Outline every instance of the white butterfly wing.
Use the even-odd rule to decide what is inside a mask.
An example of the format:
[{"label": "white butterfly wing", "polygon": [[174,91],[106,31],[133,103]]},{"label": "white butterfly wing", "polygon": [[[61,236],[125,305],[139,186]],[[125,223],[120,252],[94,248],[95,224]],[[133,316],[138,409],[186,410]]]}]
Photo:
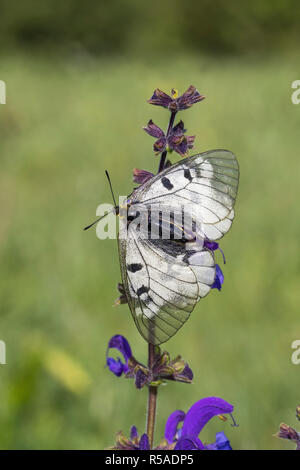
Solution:
[{"label": "white butterfly wing", "polygon": [[174,240],[151,240],[141,238],[135,228],[129,227],[127,240],[119,240],[121,250],[123,254],[122,277],[129,304],[134,320],[142,336],[149,342],[157,345],[165,342],[177,332],[189,317],[197,302],[209,292],[215,278],[215,265],[213,253],[207,250],[192,249],[187,251],[185,245]]},{"label": "white butterfly wing", "polygon": [[165,207],[182,207],[187,205],[191,206],[194,218],[200,226],[203,233],[209,240],[218,240],[228,231],[231,226],[234,216],[234,206],[238,188],[239,176],[239,167],[235,156],[232,152],[225,150],[212,150],[185,159],[173,165],[154,177],[134,191],[132,203],[154,205],[163,211]]},{"label": "white butterfly wing", "polygon": [[[130,308],[136,324],[142,336],[151,344],[161,344],[173,336],[189,317],[197,302],[209,292],[215,279],[215,264],[213,252],[201,247],[188,248],[186,244],[173,240],[143,238],[134,224],[129,224],[127,240],[119,240],[120,260],[123,283]],[[156,211],[182,213],[185,204],[192,206],[193,217],[201,227],[201,233],[210,240],[218,240],[230,229],[234,216],[234,206],[238,188],[239,170],[237,161],[233,153],[225,150],[214,150],[187,158],[161,172],[135,190],[130,199],[131,209],[144,210],[148,207],[155,207]]]}]

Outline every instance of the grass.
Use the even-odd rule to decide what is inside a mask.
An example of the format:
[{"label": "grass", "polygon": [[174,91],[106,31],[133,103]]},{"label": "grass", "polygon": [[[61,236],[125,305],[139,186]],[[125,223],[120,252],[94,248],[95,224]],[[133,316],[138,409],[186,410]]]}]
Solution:
[{"label": "grass", "polygon": [[235,223],[221,245],[226,254],[225,283],[221,294],[215,291],[199,304],[182,330],[165,346],[173,356],[180,352],[194,370],[194,385],[172,384],[160,388],[156,432],[156,441],[162,437],[166,418],[175,409],[187,410],[196,400],[209,395],[220,396],[234,404],[238,429],[215,418],[200,435],[204,441],[213,440],[215,431],[224,430],[235,449],[270,449],[290,447],[273,437],[281,421],[295,425],[294,409],[299,402],[299,368],[291,363],[291,342],[299,337],[299,207],[299,139],[300,107],[291,103],[291,82],[296,79],[293,57],[254,59],[213,59],[205,57],[183,57],[154,64],[123,59],[107,61],[83,58],[64,61],[14,56],[1,58],[1,78],[7,84],[7,104],[0,106],[1,169],[0,182],[1,220],[0,233],[1,273],[0,296],[1,301],[0,338],[7,344],[7,365],[0,366],[0,448],[103,448],[112,444],[115,432],[121,429],[127,434],[132,423],[143,433],[145,424],[146,390],[136,391],[130,381],[118,379],[104,369],[107,340],[114,334],[121,333],[129,339],[136,357],[145,361],[147,348],[136,329],[126,306],[111,307],[117,295],[116,284],[120,279],[116,241],[98,241],[94,231],[83,232],[82,227],[94,219],[97,204],[111,200],[103,169],[109,169],[116,193],[124,195],[132,190],[131,176],[133,167],[155,170],[159,162],[150,150],[153,140],[140,130],[150,117],[163,128],[167,125],[168,113],[145,103],[156,86],[168,91],[173,85],[183,92],[191,82],[208,98],[181,115],[191,136],[196,134],[195,152],[225,147],[236,153],[240,162],[241,176]]}]

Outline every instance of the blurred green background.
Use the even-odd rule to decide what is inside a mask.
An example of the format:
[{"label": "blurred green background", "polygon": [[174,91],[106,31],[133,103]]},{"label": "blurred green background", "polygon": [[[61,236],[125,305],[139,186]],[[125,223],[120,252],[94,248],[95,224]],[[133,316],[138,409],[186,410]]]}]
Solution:
[{"label": "blurred green background", "polygon": [[149,3],[134,1],[26,1],[17,4],[1,0],[1,34],[0,79],[7,83],[7,104],[0,106],[0,191],[1,216],[0,233],[1,273],[0,296],[0,337],[7,345],[7,365],[0,365],[0,449],[103,448],[113,444],[115,432],[121,429],[127,434],[132,423],[144,432],[147,390],[136,391],[131,381],[117,378],[104,368],[106,346],[110,337],[118,332],[128,337],[137,359],[147,361],[147,345],[137,332],[127,306],[112,307],[120,277],[116,241],[98,241],[94,231],[82,232],[82,227],[92,221],[98,204],[112,200],[103,169],[109,169],[116,194],[125,195],[132,191],[132,168],[137,167],[155,171],[159,162],[152,152],[153,140],[140,129],[151,118],[165,129],[169,113],[146,103],[156,86],[168,92],[174,86],[182,92],[192,83],[207,99],[181,114],[190,135],[196,135],[195,152],[216,148],[229,148],[239,157],[241,176],[235,223],[221,245],[226,254],[225,283],[221,293],[214,291],[198,305],[187,324],[165,346],[173,356],[180,352],[195,372],[193,385],[171,383],[159,390],[156,442],[162,437],[166,418],[175,409],[187,410],[197,399],[214,394],[234,404],[238,429],[215,418],[201,434],[202,441],[213,441],[215,432],[224,429],[235,449],[266,449],[291,447],[273,437],[281,420],[295,426],[295,408],[299,401],[299,366],[291,365],[292,341],[300,338],[299,322],[300,278],[299,253],[299,141],[300,107],[291,103],[291,82],[299,78],[299,2],[293,1],[170,1]]}]

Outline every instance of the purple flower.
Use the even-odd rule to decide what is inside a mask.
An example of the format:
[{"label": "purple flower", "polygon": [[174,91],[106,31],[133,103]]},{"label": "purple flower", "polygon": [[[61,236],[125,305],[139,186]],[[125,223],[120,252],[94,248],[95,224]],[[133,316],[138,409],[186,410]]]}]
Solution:
[{"label": "purple flower", "polygon": [[[230,414],[232,418],[233,406],[221,398],[213,397],[209,397],[200,400],[193,405],[186,414],[180,410],[174,411],[169,417],[166,424],[164,438],[161,443],[156,449],[163,450],[232,450],[230,443],[224,433],[220,432],[216,434],[216,441],[212,444],[204,445],[198,436],[202,429],[212,417],[219,415],[224,420],[223,414]],[[132,426],[129,439],[124,436],[122,432],[117,433],[116,444],[112,449],[133,450],[150,450],[149,440],[147,434],[143,434],[140,439],[136,427]],[[180,423],[183,423],[181,429],[179,429]]]},{"label": "purple flower", "polygon": [[217,263],[216,265],[216,273],[215,280],[211,288],[216,288],[220,291],[222,287],[222,285],[224,281],[224,275],[219,265]]},{"label": "purple flower", "polygon": [[187,109],[196,103],[203,100],[204,96],[200,94],[196,88],[191,85],[182,95],[178,97],[178,93],[176,89],[172,89],[171,93],[172,97],[159,89],[155,90],[152,97],[148,101],[148,103],[158,106],[161,106],[168,109],[172,112],[175,112]]},{"label": "purple flower", "polygon": [[149,172],[145,170],[141,170],[136,168],[133,171],[133,180],[135,183],[142,184],[149,180],[150,179],[154,176],[153,173]]},{"label": "purple flower", "polygon": [[[221,398],[215,397],[207,397],[196,402],[189,410],[186,414],[179,410],[172,413],[168,418],[165,429],[165,438],[169,445],[170,444],[175,443],[175,450],[187,450],[196,449],[200,450],[205,449],[211,450],[213,449],[218,450],[222,448],[227,449],[231,448],[229,442],[224,433],[218,433],[216,437],[216,443],[204,446],[198,436],[204,427],[211,418],[218,415],[229,414],[233,413],[233,406]],[[178,426],[180,422],[183,422],[181,430],[178,430]]]},{"label": "purple flower", "polygon": [[117,349],[123,356],[125,362],[123,363],[119,357],[116,359],[106,356],[106,362],[111,372],[113,372],[118,378],[124,373],[125,375],[128,371],[128,361],[132,356],[131,348],[126,338],[121,335],[114,335],[110,340],[108,344],[107,353],[108,354],[109,349]]},{"label": "purple flower", "polygon": [[156,140],[153,146],[153,151],[157,154],[161,153],[168,149],[173,150],[180,154],[181,156],[185,156],[189,149],[193,148],[195,136],[185,136],[186,129],[184,129],[184,125],[183,121],[181,121],[169,131],[167,137],[161,128],[160,128],[150,120],[147,125],[143,128],[147,133],[156,139]]}]

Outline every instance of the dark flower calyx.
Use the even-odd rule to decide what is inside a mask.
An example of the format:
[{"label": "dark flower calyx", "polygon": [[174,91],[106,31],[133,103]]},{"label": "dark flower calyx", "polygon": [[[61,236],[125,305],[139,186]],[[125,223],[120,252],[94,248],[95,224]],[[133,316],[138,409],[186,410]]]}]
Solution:
[{"label": "dark flower calyx", "polygon": [[150,120],[147,125],[143,128],[148,134],[157,139],[153,145],[153,149],[156,154],[159,154],[165,151],[174,151],[178,153],[184,158],[187,154],[189,149],[193,148],[195,136],[185,136],[186,128],[185,130],[183,121],[179,121],[168,133],[168,135],[165,135],[164,131],[160,128],[151,120]]},{"label": "dark flower calyx", "polygon": [[195,87],[191,85],[181,96],[178,96],[178,91],[173,88],[171,92],[171,96],[157,88],[154,92],[152,96],[148,101],[148,103],[166,108],[173,112],[181,111],[190,108],[194,104],[203,100],[205,97],[199,93],[199,92]]},{"label": "dark flower calyx", "polygon": [[130,433],[130,439],[126,438],[122,432],[117,433],[116,438],[116,444],[108,449],[110,450],[150,450],[150,446],[149,441],[147,434],[143,434],[140,438],[139,436],[136,427],[132,426]]},{"label": "dark flower calyx", "polygon": [[125,291],[124,285],[122,283],[118,283],[117,287],[119,292],[121,295],[114,301],[114,305],[116,306],[122,304],[127,304],[128,302],[127,297]]},{"label": "dark flower calyx", "polygon": [[[134,378],[136,389],[140,389],[147,385],[158,386],[166,380],[176,381],[186,383],[191,383],[193,379],[193,373],[188,364],[179,355],[171,361],[169,353],[165,351],[161,354],[159,347],[156,348],[154,364],[151,369],[136,360],[132,354],[130,346],[126,338],[120,335],[115,335],[109,342],[107,350],[106,364],[111,372],[119,378],[123,375],[127,378]],[[118,357],[117,359],[108,356],[109,349],[115,349],[121,353],[123,357],[123,361]]]},{"label": "dark flower calyx", "polygon": [[149,180],[150,179],[154,176],[153,173],[150,172],[146,170],[143,170],[135,168],[133,171],[133,180],[135,183],[142,184]]},{"label": "dark flower calyx", "polygon": [[296,445],[296,450],[300,450],[300,433],[290,426],[284,423],[281,423],[279,427],[279,431],[278,432],[275,436],[282,439],[286,439],[291,441],[295,443]]}]

